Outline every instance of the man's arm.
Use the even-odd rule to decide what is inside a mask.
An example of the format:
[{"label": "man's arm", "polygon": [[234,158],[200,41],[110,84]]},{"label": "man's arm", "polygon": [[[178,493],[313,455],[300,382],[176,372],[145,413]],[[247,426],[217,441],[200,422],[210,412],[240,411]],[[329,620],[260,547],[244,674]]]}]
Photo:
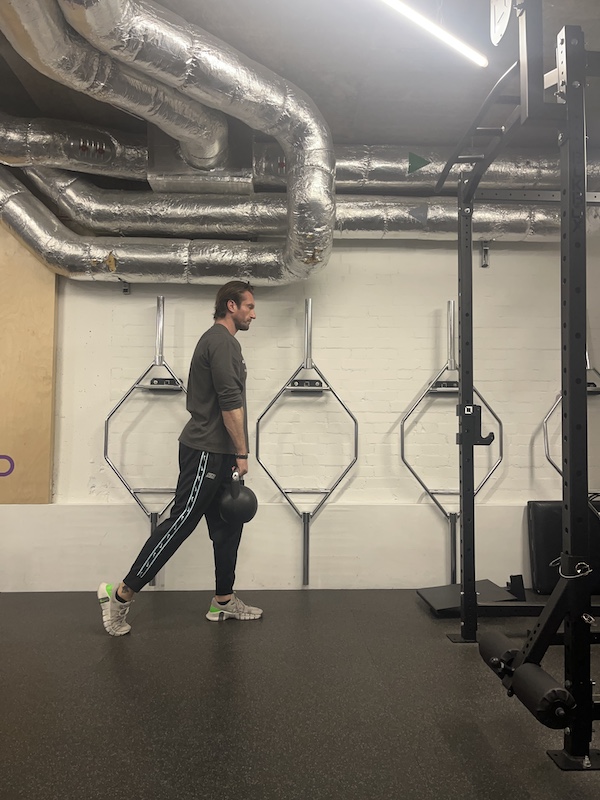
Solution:
[{"label": "man's arm", "polygon": [[[241,407],[228,411],[222,410],[221,413],[225,427],[231,438],[235,448],[236,453],[242,455],[248,455],[248,446],[246,440],[244,422],[244,409]],[[248,459],[237,459],[236,464],[241,479],[248,471]]]}]

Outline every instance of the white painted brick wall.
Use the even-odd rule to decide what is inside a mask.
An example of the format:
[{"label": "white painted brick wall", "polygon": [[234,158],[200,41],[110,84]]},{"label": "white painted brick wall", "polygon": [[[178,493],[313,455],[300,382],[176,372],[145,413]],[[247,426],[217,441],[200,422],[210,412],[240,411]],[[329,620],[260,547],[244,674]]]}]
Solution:
[{"label": "white painted brick wall", "polygon": [[[379,246],[337,245],[327,268],[303,283],[257,290],[257,319],[249,332],[239,334],[249,372],[248,389],[251,447],[254,452],[256,419],[303,360],[304,298],[313,299],[313,360],[356,417],[359,424],[359,460],[313,524],[326,531],[333,506],[350,510],[342,515],[350,542],[366,534],[363,512],[353,522],[352,507],[372,507],[385,547],[397,540],[397,523],[386,525],[386,507],[396,520],[405,506],[408,526],[414,504],[432,505],[399,457],[399,426],[402,415],[446,360],[446,303],[457,295],[456,250],[446,245],[385,243]],[[196,340],[211,323],[216,287],[134,286],[130,295],[124,295],[119,286],[61,281],[59,295],[57,413],[54,503],[64,505],[90,505],[90,520],[98,506],[134,503],[103,458],[104,417],[154,359],[156,295],[165,295],[165,358],[177,375],[185,379]],[[558,499],[561,481],[544,456],[541,421],[552,404],[560,385],[559,264],[557,245],[492,246],[490,269],[481,270],[474,255],[474,384],[504,422],[504,462],[478,496],[479,503],[491,508],[524,507],[529,499]],[[288,487],[326,487],[352,456],[352,428],[330,394],[320,397],[287,397],[267,418],[261,434],[261,455]],[[111,428],[111,453],[133,485],[174,485],[177,474],[177,438],[186,418],[182,397],[138,397],[120,411]],[[440,397],[412,417],[407,436],[407,455],[432,488],[458,487],[455,401]],[[432,529],[421,548],[403,545],[401,572],[426,581],[423,557],[435,564],[433,580],[444,580],[446,565],[446,525],[434,509],[427,516]],[[258,495],[265,521],[270,504],[282,510],[274,516],[287,558],[298,549],[299,522],[258,464],[251,459],[248,482]],[[590,401],[591,489],[600,488],[600,460],[596,445],[600,428],[600,396]],[[493,514],[488,513],[481,537],[482,559],[496,550],[503,525],[494,531]],[[600,313],[590,300],[589,349],[600,358]],[[498,454],[497,443],[476,453],[476,473],[479,481]],[[590,298],[598,296],[600,279],[594,269],[600,247],[592,242],[590,262]],[[331,568],[319,585],[353,585]],[[380,585],[372,563],[359,585]],[[558,457],[559,414],[551,438]],[[483,433],[496,426],[484,410]],[[323,565],[329,554],[321,541],[318,564]],[[253,574],[257,585],[265,585],[265,576]],[[183,575],[184,556],[173,574]],[[450,498],[447,505],[454,510],[458,499]],[[183,578],[173,586],[188,586]]]}]

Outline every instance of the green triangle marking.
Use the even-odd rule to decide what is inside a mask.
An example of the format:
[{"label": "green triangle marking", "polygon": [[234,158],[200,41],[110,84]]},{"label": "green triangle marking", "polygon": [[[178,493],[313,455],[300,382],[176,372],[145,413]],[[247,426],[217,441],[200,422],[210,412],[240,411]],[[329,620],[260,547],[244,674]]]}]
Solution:
[{"label": "green triangle marking", "polygon": [[408,175],[415,172],[431,163],[431,161],[424,158],[409,151],[409,164]]}]

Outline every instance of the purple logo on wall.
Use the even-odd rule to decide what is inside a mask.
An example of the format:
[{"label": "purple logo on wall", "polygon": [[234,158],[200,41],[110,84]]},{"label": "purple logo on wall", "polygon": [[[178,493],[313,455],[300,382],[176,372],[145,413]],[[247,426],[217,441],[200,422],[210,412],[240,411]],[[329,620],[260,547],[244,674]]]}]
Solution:
[{"label": "purple logo on wall", "polygon": [[4,465],[0,463],[0,477],[5,477],[10,475],[14,471],[15,465],[14,460],[10,456],[6,455],[0,455],[0,462],[5,461],[8,463],[8,469],[3,469]]}]

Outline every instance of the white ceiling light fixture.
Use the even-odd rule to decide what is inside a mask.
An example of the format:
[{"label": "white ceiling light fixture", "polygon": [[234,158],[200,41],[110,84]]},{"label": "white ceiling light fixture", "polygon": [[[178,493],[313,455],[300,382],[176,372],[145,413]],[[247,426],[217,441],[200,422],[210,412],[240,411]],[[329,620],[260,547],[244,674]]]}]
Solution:
[{"label": "white ceiling light fixture", "polygon": [[483,55],[449,33],[422,15],[400,0],[381,0],[387,5],[413,22],[464,56],[468,58],[480,67],[488,67],[488,59]]}]

